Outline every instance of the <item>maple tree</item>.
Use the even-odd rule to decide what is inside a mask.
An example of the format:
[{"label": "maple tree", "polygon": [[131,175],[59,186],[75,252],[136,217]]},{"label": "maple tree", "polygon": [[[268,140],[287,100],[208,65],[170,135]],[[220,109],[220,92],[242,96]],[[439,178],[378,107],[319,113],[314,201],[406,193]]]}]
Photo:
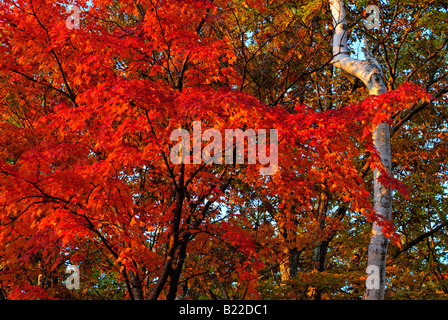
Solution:
[{"label": "maple tree", "polygon": [[[390,26],[386,33],[370,34],[363,28],[349,27],[355,39],[367,36],[386,64],[383,70],[388,90],[380,96],[367,97],[365,88],[332,66],[332,19],[329,4],[316,1],[221,1],[174,0],[168,1],[76,1],[17,0],[0,2],[0,206],[0,298],[9,299],[155,299],[360,298],[364,289],[370,223],[376,222],[393,243],[388,272],[392,282],[390,297],[407,297],[403,288],[424,278],[434,297],[446,292],[446,273],[441,256],[446,235],[437,232],[447,225],[445,216],[446,146],[446,40],[438,23],[424,24],[433,15],[442,22],[446,12],[438,2],[411,3],[395,12],[384,9],[383,23]],[[169,153],[177,142],[170,139],[171,133],[180,128],[192,132],[194,121],[201,121],[202,130],[215,129],[223,135],[227,129],[278,129],[278,169],[273,175],[260,174],[261,164],[206,163],[174,164]],[[382,183],[394,190],[394,221],[382,218],[373,209],[370,167],[380,171]],[[389,122],[394,146],[393,175],[386,172],[371,136],[377,125]],[[81,290],[69,290],[62,282],[67,264],[80,266]],[[67,28],[68,4],[82,7],[78,28]],[[363,17],[361,0],[346,7],[354,16]],[[415,46],[428,48],[420,57],[411,53]],[[438,35],[435,41],[424,35],[428,28]],[[402,258],[405,254],[418,256],[411,262]],[[275,145],[269,140],[268,148],[272,154]],[[424,224],[431,230],[420,233]]]}]

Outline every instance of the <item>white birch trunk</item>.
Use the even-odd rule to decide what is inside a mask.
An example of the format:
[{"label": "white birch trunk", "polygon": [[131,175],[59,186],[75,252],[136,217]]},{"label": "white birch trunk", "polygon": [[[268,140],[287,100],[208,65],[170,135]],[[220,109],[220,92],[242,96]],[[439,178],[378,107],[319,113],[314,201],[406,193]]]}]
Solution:
[{"label": "white birch trunk", "polygon": [[[333,19],[334,32],[333,41],[333,58],[332,62],[334,66],[341,69],[358,78],[367,86],[370,95],[379,95],[386,91],[381,67],[377,60],[373,57],[365,41],[365,48],[363,48],[366,60],[360,60],[350,57],[347,46],[347,25],[345,9],[343,0],[330,0],[330,7]],[[368,253],[367,269],[371,270],[375,270],[375,279],[373,287],[370,282],[371,277],[368,277],[367,288],[363,298],[369,300],[380,300],[384,299],[385,286],[385,274],[387,250],[387,238],[382,232],[381,227],[377,223],[373,223]],[[374,145],[380,154],[382,163],[386,169],[390,172],[391,168],[391,155],[389,125],[385,123],[378,125],[373,134]],[[376,213],[387,219],[391,219],[391,208],[392,206],[390,189],[381,185],[378,180],[379,173],[375,169],[374,176],[374,208]]]}]

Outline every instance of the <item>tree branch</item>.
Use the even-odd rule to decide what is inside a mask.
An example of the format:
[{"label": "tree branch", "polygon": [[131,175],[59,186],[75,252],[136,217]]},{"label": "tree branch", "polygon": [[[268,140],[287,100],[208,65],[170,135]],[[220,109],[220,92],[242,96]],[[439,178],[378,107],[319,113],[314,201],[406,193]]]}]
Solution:
[{"label": "tree branch", "polygon": [[448,226],[448,220],[443,221],[441,224],[429,231],[419,236],[405,245],[402,249],[396,250],[392,255],[389,261],[389,262],[396,259],[400,254],[408,250],[417,244],[440,230],[446,226]]}]

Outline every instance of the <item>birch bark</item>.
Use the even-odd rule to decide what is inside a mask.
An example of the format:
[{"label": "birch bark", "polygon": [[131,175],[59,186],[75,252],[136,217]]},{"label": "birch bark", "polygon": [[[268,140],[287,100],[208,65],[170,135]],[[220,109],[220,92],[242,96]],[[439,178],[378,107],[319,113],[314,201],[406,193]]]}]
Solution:
[{"label": "birch bark", "polygon": [[[369,91],[369,95],[379,95],[386,91],[381,66],[373,56],[368,48],[366,40],[363,51],[367,60],[360,60],[350,57],[347,45],[347,25],[346,14],[343,0],[330,0],[330,7],[333,19],[334,34],[333,37],[333,57],[332,64],[336,67],[345,71],[361,80],[365,84]],[[372,228],[368,252],[368,256],[367,269],[376,271],[374,277],[378,276],[373,286],[368,282],[366,282],[366,290],[363,298],[367,300],[384,300],[386,274],[387,238],[382,232],[381,227],[374,221]],[[380,155],[382,163],[386,169],[390,172],[391,168],[391,158],[390,135],[388,123],[381,123],[374,131],[373,136],[374,144]],[[374,205],[375,212],[386,219],[391,219],[391,191],[378,181],[379,173],[376,169],[374,172]]]}]

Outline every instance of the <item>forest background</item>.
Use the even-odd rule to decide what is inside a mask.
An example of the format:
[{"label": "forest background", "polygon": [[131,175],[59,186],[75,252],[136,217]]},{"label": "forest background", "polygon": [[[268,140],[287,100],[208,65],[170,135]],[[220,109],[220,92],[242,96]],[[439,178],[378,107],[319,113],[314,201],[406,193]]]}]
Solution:
[{"label": "forest background", "polygon": [[[17,0],[0,2],[0,299],[361,299],[366,289],[368,250],[373,221],[381,225],[389,240],[386,265],[385,299],[446,299],[448,294],[447,251],[447,169],[448,5],[445,1],[346,1],[348,49],[352,57],[366,59],[360,48],[366,44],[381,66],[386,93],[372,97],[359,79],[333,66],[334,25],[329,1],[207,0],[76,1]],[[174,164],[168,155],[175,144],[169,134],[180,128],[190,131],[195,120],[222,133],[227,129],[277,129],[278,147],[278,170],[272,175],[261,175],[258,164]],[[380,170],[382,183],[392,190],[392,220],[384,219],[373,210],[373,169]],[[379,123],[389,123],[391,138],[391,175],[384,169],[371,136]],[[380,27],[368,28],[368,4],[379,7]],[[67,281],[67,266],[75,266],[79,289],[71,287]]]}]

